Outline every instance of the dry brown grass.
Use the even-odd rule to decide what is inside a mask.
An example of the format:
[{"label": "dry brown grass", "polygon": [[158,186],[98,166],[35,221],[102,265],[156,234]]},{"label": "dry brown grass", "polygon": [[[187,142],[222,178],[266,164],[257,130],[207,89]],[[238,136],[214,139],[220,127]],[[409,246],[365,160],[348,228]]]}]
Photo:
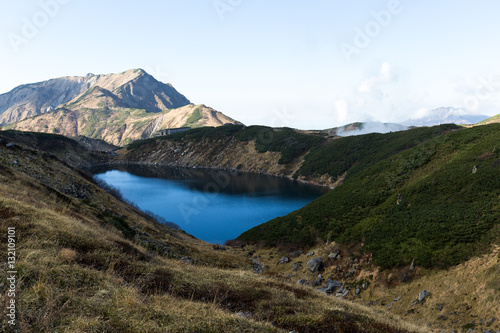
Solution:
[{"label": "dry brown grass", "polygon": [[78,254],[75,250],[66,248],[59,250],[59,257],[63,262],[68,263],[74,263],[76,262],[78,258]]},{"label": "dry brown grass", "polygon": [[[343,279],[352,285],[361,280],[370,281],[367,291],[361,291],[360,298],[354,297],[352,292],[346,301],[350,307],[350,312],[359,313],[351,308],[359,306],[359,310],[380,322],[389,319],[403,319],[402,324],[406,330],[419,331],[461,330],[464,325],[474,323],[475,329],[486,330],[500,330],[500,246],[494,245],[484,256],[474,258],[464,263],[446,270],[427,270],[417,267],[410,281],[404,283],[399,279],[403,271],[408,271],[408,268],[381,271],[375,266],[368,264],[352,279]],[[306,262],[320,255],[328,265],[328,255],[334,248],[341,248],[333,243],[329,245],[319,245],[310,249],[287,265],[276,265],[281,257],[290,254],[274,248],[253,248],[261,263],[269,266],[268,275],[293,276],[290,280],[294,282],[300,279],[315,280],[317,275],[306,270]],[[424,288],[432,293],[424,304],[410,305]],[[345,265],[345,261],[335,261],[334,265],[326,267],[322,274],[325,279],[333,274],[338,281],[342,279],[332,273],[338,264]],[[295,272],[291,268],[292,263],[302,263],[302,268]],[[344,247],[341,252],[344,258],[349,254],[348,250]],[[377,301],[376,305],[365,307],[369,301]],[[310,250],[316,253],[310,257],[305,256]],[[393,277],[395,281],[388,283],[388,277]],[[401,300],[394,302],[394,298],[402,296]],[[488,324],[492,317],[496,319],[493,323]],[[441,315],[446,318],[437,319]],[[480,323],[484,317],[486,322]],[[444,309],[439,310],[440,304]]]}]

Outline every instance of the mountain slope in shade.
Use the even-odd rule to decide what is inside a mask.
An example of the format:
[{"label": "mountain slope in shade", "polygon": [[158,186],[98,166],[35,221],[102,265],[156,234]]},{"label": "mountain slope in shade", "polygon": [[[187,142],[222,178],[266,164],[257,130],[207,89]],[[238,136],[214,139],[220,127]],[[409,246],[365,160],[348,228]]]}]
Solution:
[{"label": "mountain slope in shade", "polygon": [[403,125],[412,126],[434,126],[443,124],[452,123],[459,125],[474,124],[479,122],[488,118],[488,116],[482,115],[477,115],[467,114],[465,110],[457,108],[449,107],[442,107],[430,111],[429,115],[421,118],[413,119],[409,119],[404,122],[403,121]]},{"label": "mountain slope in shade", "polygon": [[[148,112],[159,112],[188,105],[190,101],[174,89],[172,85],[160,82],[140,68],[116,74],[100,75],[89,74],[83,77],[78,76],[58,78],[37,83],[21,85],[7,93],[0,95],[0,125],[5,125],[54,110],[63,106],[86,108],[94,108],[100,101],[113,106],[144,109]],[[97,101],[95,97],[102,97]]]},{"label": "mountain slope in shade", "polygon": [[[114,145],[125,145],[135,140],[148,138],[155,132],[162,129],[187,126],[194,128],[204,126],[221,126],[227,124],[239,124],[239,122],[207,106],[190,104],[180,108],[154,113],[149,113],[142,109],[122,108],[124,107],[90,109],[84,108],[60,109],[7,126],[7,128],[16,130],[62,134],[69,137],[74,137],[82,135],[90,138],[103,140]],[[104,103],[111,100],[107,96],[101,98],[98,103]]]}]

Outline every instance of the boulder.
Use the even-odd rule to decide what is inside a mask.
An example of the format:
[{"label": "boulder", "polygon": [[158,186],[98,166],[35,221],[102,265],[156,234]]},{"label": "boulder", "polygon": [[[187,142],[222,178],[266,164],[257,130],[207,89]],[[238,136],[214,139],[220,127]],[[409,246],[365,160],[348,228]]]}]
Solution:
[{"label": "boulder", "polygon": [[302,253],[303,255],[303,251],[297,251],[292,253],[291,252],[290,257],[295,258],[299,257]]},{"label": "boulder", "polygon": [[328,288],[338,288],[342,286],[342,284],[338,281],[334,280],[330,278],[326,280],[325,285]]},{"label": "boulder", "polygon": [[330,278],[326,280],[325,285],[323,288],[318,288],[318,290],[328,295],[333,294],[336,290],[338,288],[342,286],[342,285],[340,282],[332,280],[331,278]]},{"label": "boulder", "polygon": [[256,259],[254,259],[252,260],[253,264],[253,270],[256,274],[260,274],[264,272],[264,266]]},{"label": "boulder", "polygon": [[431,295],[430,291],[424,290],[418,295],[417,299],[419,303],[422,303],[427,297]]},{"label": "boulder", "polygon": [[293,271],[298,271],[302,266],[302,264],[300,263],[293,263],[292,266]]},{"label": "boulder", "polygon": [[333,252],[335,253],[330,253],[328,256],[330,260],[336,260],[341,258],[339,257],[341,257],[339,252]]},{"label": "boulder", "polygon": [[218,244],[214,244],[213,247],[214,250],[219,251],[224,251],[227,249],[222,245]]},{"label": "boulder", "polygon": [[344,286],[342,286],[337,290],[336,295],[337,297],[342,296],[342,295],[344,292]]},{"label": "boulder", "polygon": [[320,286],[321,285],[321,281],[320,280],[316,280],[312,282],[311,281],[311,286],[314,287]]},{"label": "boulder", "polygon": [[309,257],[315,254],[314,252],[310,252],[306,255]]},{"label": "boulder", "polygon": [[323,267],[323,262],[321,257],[318,257],[311,260],[307,263],[307,267],[309,270],[310,271],[314,273],[320,271]]},{"label": "boulder", "polygon": [[299,285],[303,285],[307,282],[306,281],[305,279],[301,279],[297,281],[297,284]]},{"label": "boulder", "polygon": [[281,264],[285,264],[289,262],[290,261],[288,257],[284,256],[278,261],[277,265],[278,263],[278,265]]}]

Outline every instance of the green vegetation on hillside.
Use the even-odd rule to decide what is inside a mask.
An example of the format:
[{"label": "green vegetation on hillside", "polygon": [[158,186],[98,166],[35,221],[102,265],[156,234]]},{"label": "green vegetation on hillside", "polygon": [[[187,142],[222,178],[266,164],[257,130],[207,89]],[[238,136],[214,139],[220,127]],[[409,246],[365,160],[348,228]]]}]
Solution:
[{"label": "green vegetation on hillside", "polygon": [[255,140],[255,149],[261,153],[269,151],[281,153],[280,164],[290,163],[292,159],[306,152],[325,141],[323,137],[299,133],[289,128],[283,128],[275,129],[263,126],[253,126],[245,127],[242,125],[226,125],[219,127],[206,127],[193,129],[185,132],[178,133],[163,137],[139,141],[128,146],[128,149],[136,149],[144,145],[149,144],[158,140],[171,140],[175,141],[188,140],[198,141],[203,140],[217,140],[218,138],[232,136],[241,141],[246,141]]},{"label": "green vegetation on hillside", "polygon": [[[428,267],[453,265],[463,261],[471,256],[484,245],[500,239],[500,230],[498,224],[500,220],[500,124],[494,124],[468,129],[463,129],[435,137],[393,156],[387,153],[381,140],[374,156],[379,152],[387,158],[370,166],[370,156],[364,156],[364,169],[357,169],[342,185],[303,208],[284,217],[277,218],[243,233],[238,239],[249,241],[265,241],[268,246],[289,243],[312,245],[319,240],[340,242],[346,244],[364,244],[362,250],[371,252],[376,263],[385,268],[409,264],[414,258],[419,265]],[[354,145],[370,145],[372,136],[350,138]],[[345,151],[344,159],[348,159],[349,151]],[[329,159],[328,154],[323,154],[324,159]]]},{"label": "green vegetation on hillside", "polygon": [[322,137],[299,133],[290,128],[280,128],[274,129],[269,127],[259,126],[251,126],[246,128],[239,134],[238,138],[243,141],[255,140],[255,149],[260,152],[272,151],[281,153],[281,158],[279,161],[280,164],[286,164],[292,161],[292,159],[299,156],[313,148],[326,140]]},{"label": "green vegetation on hillside", "polygon": [[455,125],[449,124],[429,128],[425,127],[412,129],[412,130],[381,134],[376,133],[364,135],[339,138],[317,148],[311,151],[306,157],[304,163],[295,176],[307,176],[328,174],[334,177],[338,177],[348,170],[347,178],[352,177],[362,170],[390,156],[415,146],[451,130],[457,130],[459,127]]},{"label": "green vegetation on hillside", "polygon": [[193,123],[194,124],[202,118],[202,116],[200,110],[201,106],[196,107],[190,116],[186,121],[186,123],[182,126],[185,127],[193,127]]},{"label": "green vegetation on hillside", "polygon": [[479,125],[487,124],[494,121],[500,120],[500,114],[496,115],[492,117],[482,121],[476,124]]}]

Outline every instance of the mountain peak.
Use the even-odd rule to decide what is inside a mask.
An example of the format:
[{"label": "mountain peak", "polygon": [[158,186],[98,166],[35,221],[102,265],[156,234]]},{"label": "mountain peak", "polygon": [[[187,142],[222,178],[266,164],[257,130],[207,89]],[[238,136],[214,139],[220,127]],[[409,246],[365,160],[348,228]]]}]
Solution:
[{"label": "mountain peak", "polygon": [[88,90],[95,87],[101,88],[112,94],[111,99],[119,101],[119,106],[137,109],[143,109],[149,112],[158,112],[182,107],[187,105],[191,102],[171,85],[160,82],[141,68],[137,68],[118,73],[97,75],[90,73],[84,76],[72,76],[53,79],[32,84],[27,84],[19,86],[7,93],[0,95],[0,126],[20,121],[29,117],[36,116],[64,106],[76,106],[84,108],[93,108],[95,102],[88,105],[81,103],[83,97],[88,95]]}]

